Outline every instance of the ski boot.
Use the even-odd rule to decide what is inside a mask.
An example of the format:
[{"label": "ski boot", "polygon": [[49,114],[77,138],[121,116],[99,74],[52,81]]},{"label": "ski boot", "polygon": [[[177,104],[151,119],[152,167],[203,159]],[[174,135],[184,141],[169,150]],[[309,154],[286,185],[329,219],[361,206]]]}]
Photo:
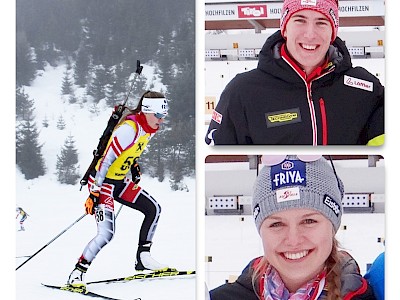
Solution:
[{"label": "ski boot", "polygon": [[152,244],[152,242],[148,242],[144,244],[139,244],[139,245],[136,256],[135,269],[137,271],[151,270],[152,271],[158,271],[169,270],[168,265],[160,263],[153,259],[150,253],[150,249]]},{"label": "ski boot", "polygon": [[78,262],[75,266],[75,268],[71,273],[68,279],[67,284],[69,286],[74,288],[86,290],[86,285],[85,280],[84,278],[88,268],[91,264],[85,260],[85,259],[81,257]]}]

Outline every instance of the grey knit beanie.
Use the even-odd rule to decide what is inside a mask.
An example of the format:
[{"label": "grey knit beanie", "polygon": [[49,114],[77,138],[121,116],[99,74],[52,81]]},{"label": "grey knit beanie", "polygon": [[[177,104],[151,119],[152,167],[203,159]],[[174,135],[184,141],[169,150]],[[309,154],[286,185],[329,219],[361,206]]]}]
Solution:
[{"label": "grey knit beanie", "polygon": [[339,228],[342,214],[342,200],[344,193],[344,189],[342,181],[336,176],[332,168],[326,159],[322,157],[315,161],[311,162],[304,162],[298,159],[297,156],[287,156],[285,160],[278,164],[273,166],[264,166],[261,170],[256,180],[254,187],[252,206],[255,223],[259,232],[261,225],[266,218],[275,213],[286,210],[296,208],[303,208],[316,210],[321,213],[332,222],[336,233]]}]

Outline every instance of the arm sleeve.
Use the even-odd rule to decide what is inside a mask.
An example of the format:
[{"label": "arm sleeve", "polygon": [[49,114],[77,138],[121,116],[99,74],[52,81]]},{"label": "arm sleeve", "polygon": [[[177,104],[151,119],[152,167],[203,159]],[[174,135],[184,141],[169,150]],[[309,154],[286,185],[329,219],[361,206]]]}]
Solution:
[{"label": "arm sleeve", "polygon": [[377,95],[377,102],[375,108],[370,116],[366,131],[367,146],[379,146],[383,145],[384,141],[384,88],[379,82],[377,89],[378,90]]},{"label": "arm sleeve", "polygon": [[211,120],[205,139],[206,143],[210,145],[223,145],[246,144],[252,144],[245,114],[245,110],[242,105],[240,81],[239,75],[237,75],[225,88],[213,113]]}]

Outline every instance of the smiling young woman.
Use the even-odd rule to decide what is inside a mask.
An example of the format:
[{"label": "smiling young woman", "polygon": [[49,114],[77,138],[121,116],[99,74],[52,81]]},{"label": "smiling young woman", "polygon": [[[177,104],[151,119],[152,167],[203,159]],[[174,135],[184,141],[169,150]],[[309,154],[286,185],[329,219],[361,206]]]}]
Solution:
[{"label": "smiling young woman", "polygon": [[335,235],[340,226],[342,214],[342,199],[344,195],[344,187],[333,166],[325,158],[313,156],[311,160],[301,156],[290,156],[277,159],[262,159],[265,164],[257,178],[254,186],[252,206],[255,224],[262,240],[264,255],[251,261],[236,281],[231,284],[225,284],[210,291],[211,300],[306,300],[375,299],[371,288],[360,273],[358,265],[349,253],[340,250]]}]

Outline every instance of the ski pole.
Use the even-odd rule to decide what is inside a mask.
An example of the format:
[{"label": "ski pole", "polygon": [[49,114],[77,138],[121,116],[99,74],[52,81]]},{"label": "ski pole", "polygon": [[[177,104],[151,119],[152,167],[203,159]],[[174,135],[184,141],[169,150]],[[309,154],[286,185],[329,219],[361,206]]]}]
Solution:
[{"label": "ski pole", "polygon": [[116,214],[115,219],[117,218],[119,214],[122,209],[123,205],[121,203],[121,207],[120,205],[119,209]]},{"label": "ski pole", "polygon": [[45,248],[49,245],[54,241],[68,230],[82,219],[86,216],[86,213],[85,213],[60,233],[45,245],[35,253],[31,256],[29,258],[16,268],[16,270],[17,270],[25,264],[31,259],[39,253]]}]

